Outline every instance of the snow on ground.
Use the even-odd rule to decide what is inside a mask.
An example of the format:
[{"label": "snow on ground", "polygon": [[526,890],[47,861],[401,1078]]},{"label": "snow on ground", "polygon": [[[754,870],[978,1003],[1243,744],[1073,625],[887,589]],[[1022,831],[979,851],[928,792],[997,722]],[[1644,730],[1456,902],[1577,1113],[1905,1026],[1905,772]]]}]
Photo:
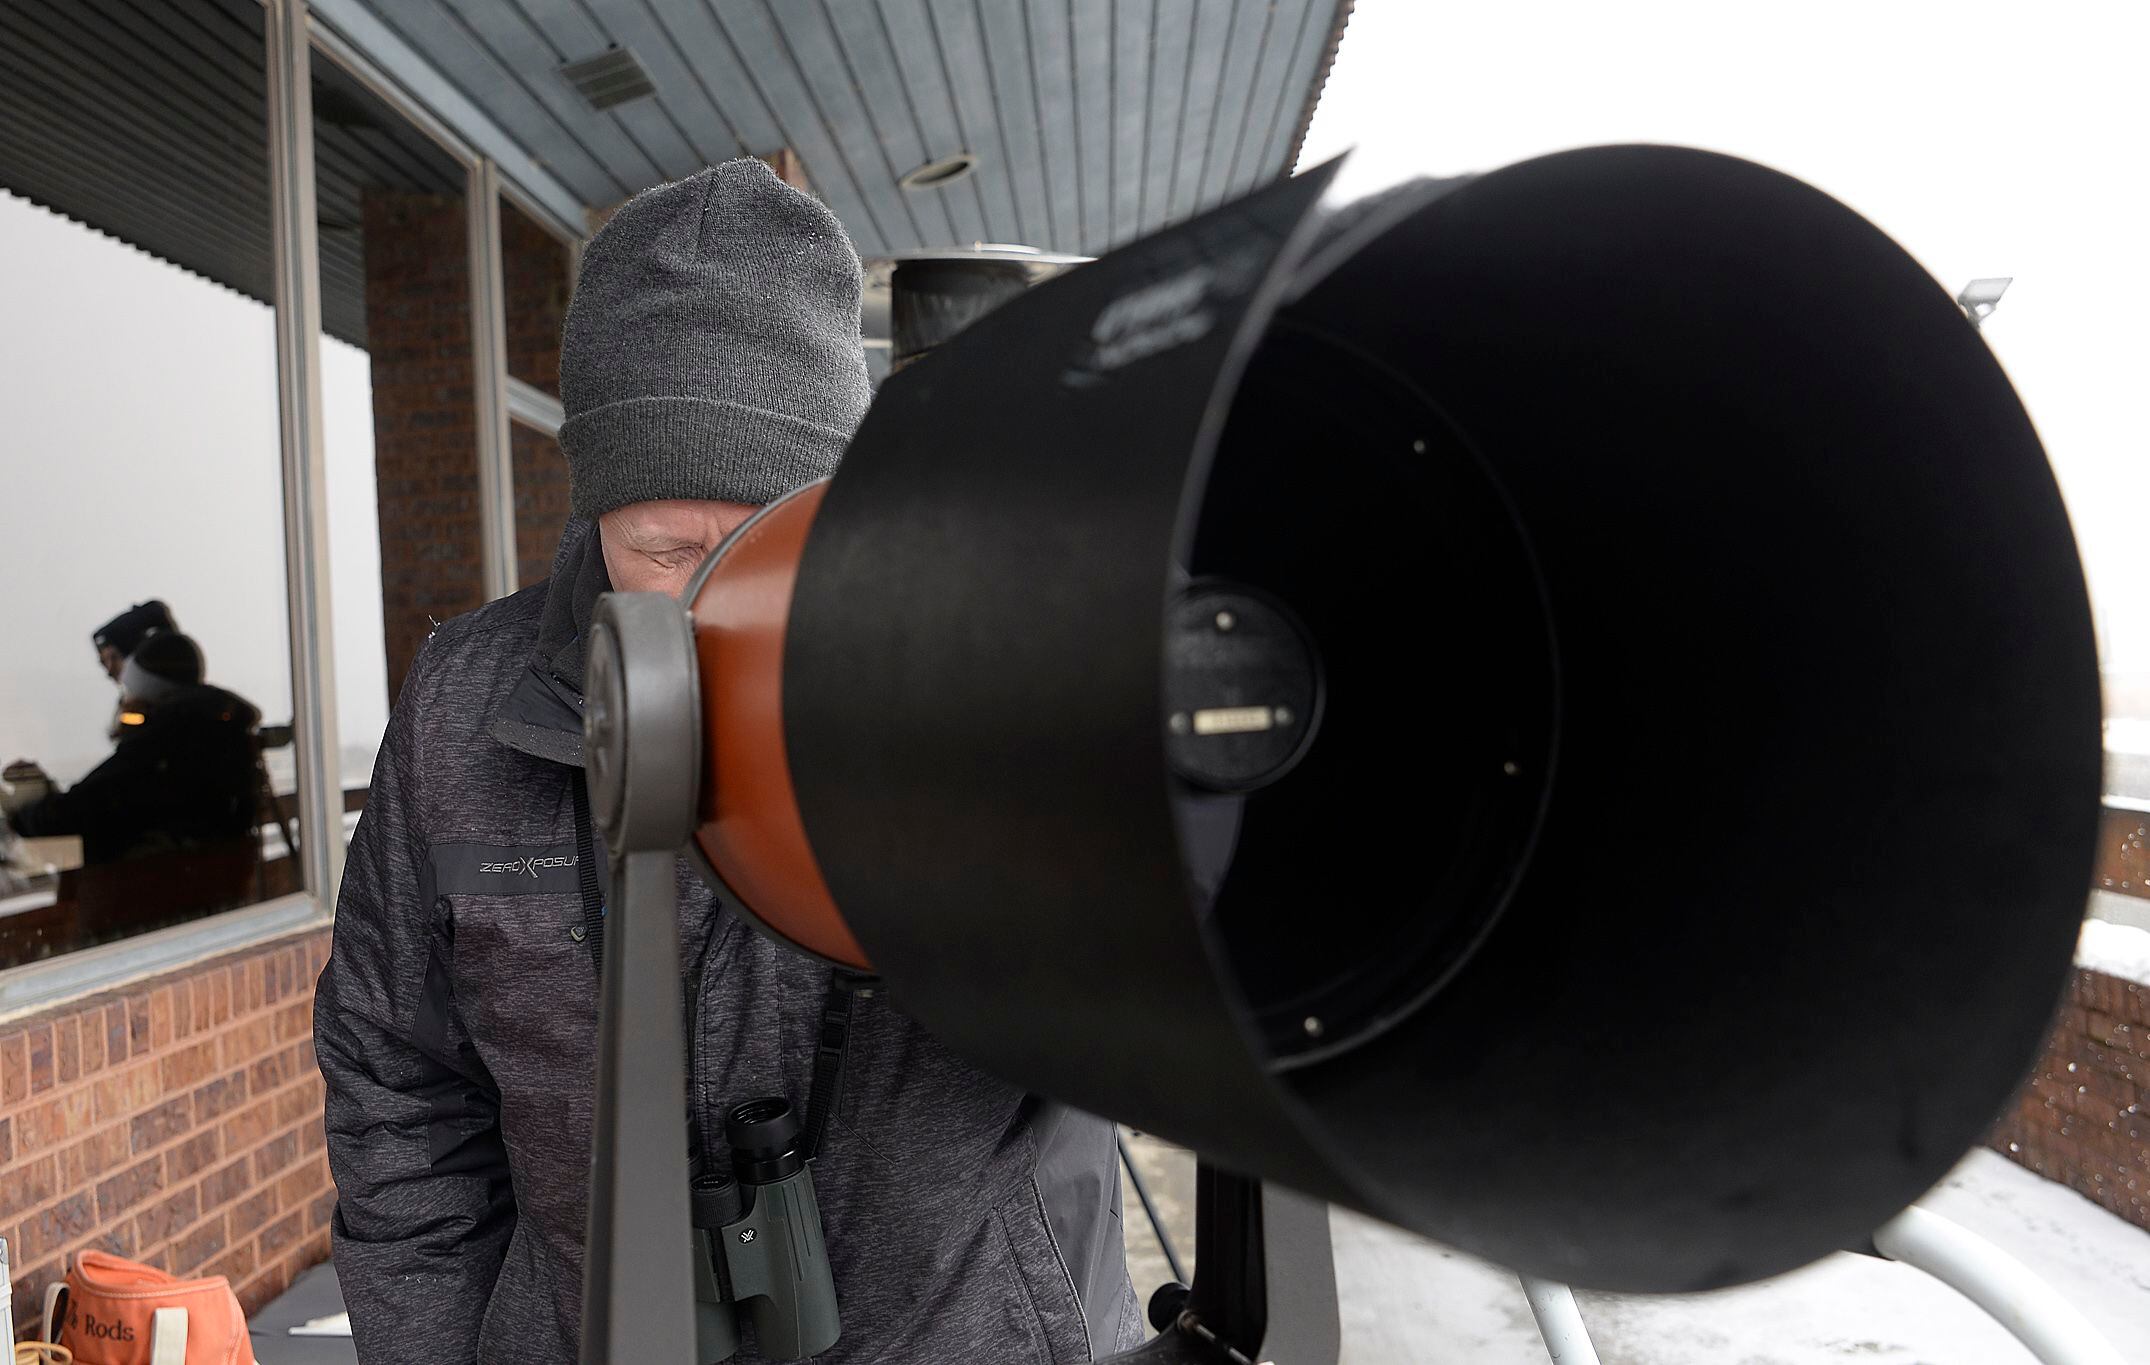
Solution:
[{"label": "snow on ground", "polygon": [[[1872,1258],[1840,1253],[1797,1272],[1745,1288],[1692,1296],[1577,1295],[1582,1313],[1604,1365],[1814,1365],[1855,1360],[1867,1365],[2035,1365],[2031,1354],[1966,1300],[1918,1271]],[[1345,1328],[1344,1365],[1544,1365],[1549,1360],[1512,1274],[1351,1214],[1333,1216]],[[2125,1360],[2150,1365],[2150,1234],[1992,1152],[1978,1150],[1921,1202],[2002,1247],[2055,1285],[2110,1338]]]},{"label": "snow on ground", "polygon": [[[1918,1271],[1872,1258],[1840,1253],[1792,1274],[1741,1289],[1691,1296],[1577,1295],[1603,1365],[2033,1365],[2033,1356],[1966,1300]],[[1549,1365],[1517,1280],[1504,1270],[1356,1215],[1332,1214],[1344,1335],[1343,1365]],[[2061,1290],[2108,1337],[2130,1365],[2150,1365],[2150,1234],[1988,1150],[1973,1152],[1920,1203],[2002,1247]],[[1184,1254],[1191,1250],[1192,1157],[1149,1139],[1134,1138],[1135,1153]],[[1130,1196],[1127,1215],[1130,1258],[1142,1297],[1164,1276],[1142,1212]]]},{"label": "snow on ground", "polygon": [[2094,969],[2130,982],[2150,985],[2150,931],[2134,925],[2093,918],[2084,922],[2076,956],[2077,965]]}]

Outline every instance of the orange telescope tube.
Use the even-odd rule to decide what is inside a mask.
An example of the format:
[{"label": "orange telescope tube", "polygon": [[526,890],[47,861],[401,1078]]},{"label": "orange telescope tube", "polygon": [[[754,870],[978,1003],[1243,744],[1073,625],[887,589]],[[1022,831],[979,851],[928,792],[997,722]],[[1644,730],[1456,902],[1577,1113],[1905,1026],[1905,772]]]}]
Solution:
[{"label": "orange telescope tube", "polygon": [[799,560],[828,485],[825,480],[807,486],[762,510],[721,545],[686,594],[702,684],[700,692],[708,767],[692,842],[753,919],[784,940],[834,964],[863,971],[872,965],[832,898],[799,814],[785,738],[782,709],[784,648]]}]

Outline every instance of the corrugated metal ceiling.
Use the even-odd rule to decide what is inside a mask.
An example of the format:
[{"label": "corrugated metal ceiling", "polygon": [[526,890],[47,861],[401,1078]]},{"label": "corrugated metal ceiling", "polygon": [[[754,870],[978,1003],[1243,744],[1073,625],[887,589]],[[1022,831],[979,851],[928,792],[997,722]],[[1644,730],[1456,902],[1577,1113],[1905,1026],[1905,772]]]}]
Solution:
[{"label": "corrugated metal ceiling", "polygon": [[[1214,205],[1288,170],[1349,5],[1333,0],[366,0],[370,10],[590,207],[607,207],[637,190],[737,155],[791,148],[864,254],[996,240],[1091,255]],[[256,298],[268,298],[270,267],[261,11],[256,0],[9,0],[0,6],[0,185]],[[314,66],[324,321],[329,333],[363,345],[363,269],[359,198],[365,186],[459,194],[460,167],[318,54]],[[559,68],[617,47],[633,52],[655,92],[601,112],[584,101]],[[974,173],[936,188],[903,189],[897,181],[916,167],[964,151],[978,158]]]},{"label": "corrugated metal ceiling", "polygon": [[[271,269],[262,12],[256,0],[9,0],[0,6],[0,187],[72,217],[258,300],[269,299]],[[313,65],[324,328],[332,335],[363,346],[364,314],[360,195],[365,186],[460,194],[461,168],[338,69],[317,56]]]},{"label": "corrugated metal ceiling", "polygon": [[[986,241],[1017,242],[1090,255],[1229,198],[1287,170],[1345,7],[1332,0],[611,0],[372,0],[371,8],[590,204],[602,206],[718,160],[790,147],[864,254]],[[602,113],[589,108],[558,69],[616,46],[632,51],[650,75],[656,94]],[[967,150],[980,158],[975,173],[943,188],[905,191],[896,182],[913,168]]]}]

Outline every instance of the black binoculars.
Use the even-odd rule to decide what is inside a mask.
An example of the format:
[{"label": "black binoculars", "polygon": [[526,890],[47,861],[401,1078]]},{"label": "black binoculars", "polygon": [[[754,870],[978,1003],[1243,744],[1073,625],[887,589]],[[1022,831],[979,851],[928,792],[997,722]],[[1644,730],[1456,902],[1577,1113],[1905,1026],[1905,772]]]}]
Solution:
[{"label": "black binoculars", "polygon": [[771,1097],[740,1103],[727,1112],[725,1129],[733,1160],[730,1172],[698,1166],[691,1179],[692,1224],[695,1238],[696,1362],[706,1365],[729,1359],[740,1350],[740,1316],[751,1321],[760,1353],[770,1359],[794,1359],[822,1353],[838,1340],[841,1325],[812,1177],[803,1150],[801,1121],[785,1098]]}]

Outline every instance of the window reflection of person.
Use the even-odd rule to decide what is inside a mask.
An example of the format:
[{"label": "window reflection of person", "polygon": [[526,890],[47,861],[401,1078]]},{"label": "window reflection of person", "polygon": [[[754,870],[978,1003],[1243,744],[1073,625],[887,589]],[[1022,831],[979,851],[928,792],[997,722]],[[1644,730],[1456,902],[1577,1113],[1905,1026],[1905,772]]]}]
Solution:
[{"label": "window reflection of person", "polygon": [[152,599],[132,606],[93,632],[93,641],[100,664],[115,683],[120,682],[124,664],[146,639],[158,632],[178,632],[168,606],[160,600]]},{"label": "window reflection of person", "polygon": [[86,867],[162,852],[187,850],[254,838],[257,791],[255,737],[259,711],[235,694],[203,682],[202,654],[192,638],[162,629],[144,639],[122,663],[119,735],[112,755],[69,789],[58,789],[35,764],[17,763],[6,770],[10,789],[0,798],[14,831],[25,836],[79,835]]},{"label": "window reflection of person", "polygon": [[[133,605],[98,628],[92,636],[100,667],[115,684],[120,683],[125,663],[147,639],[164,632],[177,633],[178,628],[168,606],[158,598]],[[107,730],[107,738],[116,742],[121,734],[120,714],[125,708],[123,702],[116,706]]]}]

